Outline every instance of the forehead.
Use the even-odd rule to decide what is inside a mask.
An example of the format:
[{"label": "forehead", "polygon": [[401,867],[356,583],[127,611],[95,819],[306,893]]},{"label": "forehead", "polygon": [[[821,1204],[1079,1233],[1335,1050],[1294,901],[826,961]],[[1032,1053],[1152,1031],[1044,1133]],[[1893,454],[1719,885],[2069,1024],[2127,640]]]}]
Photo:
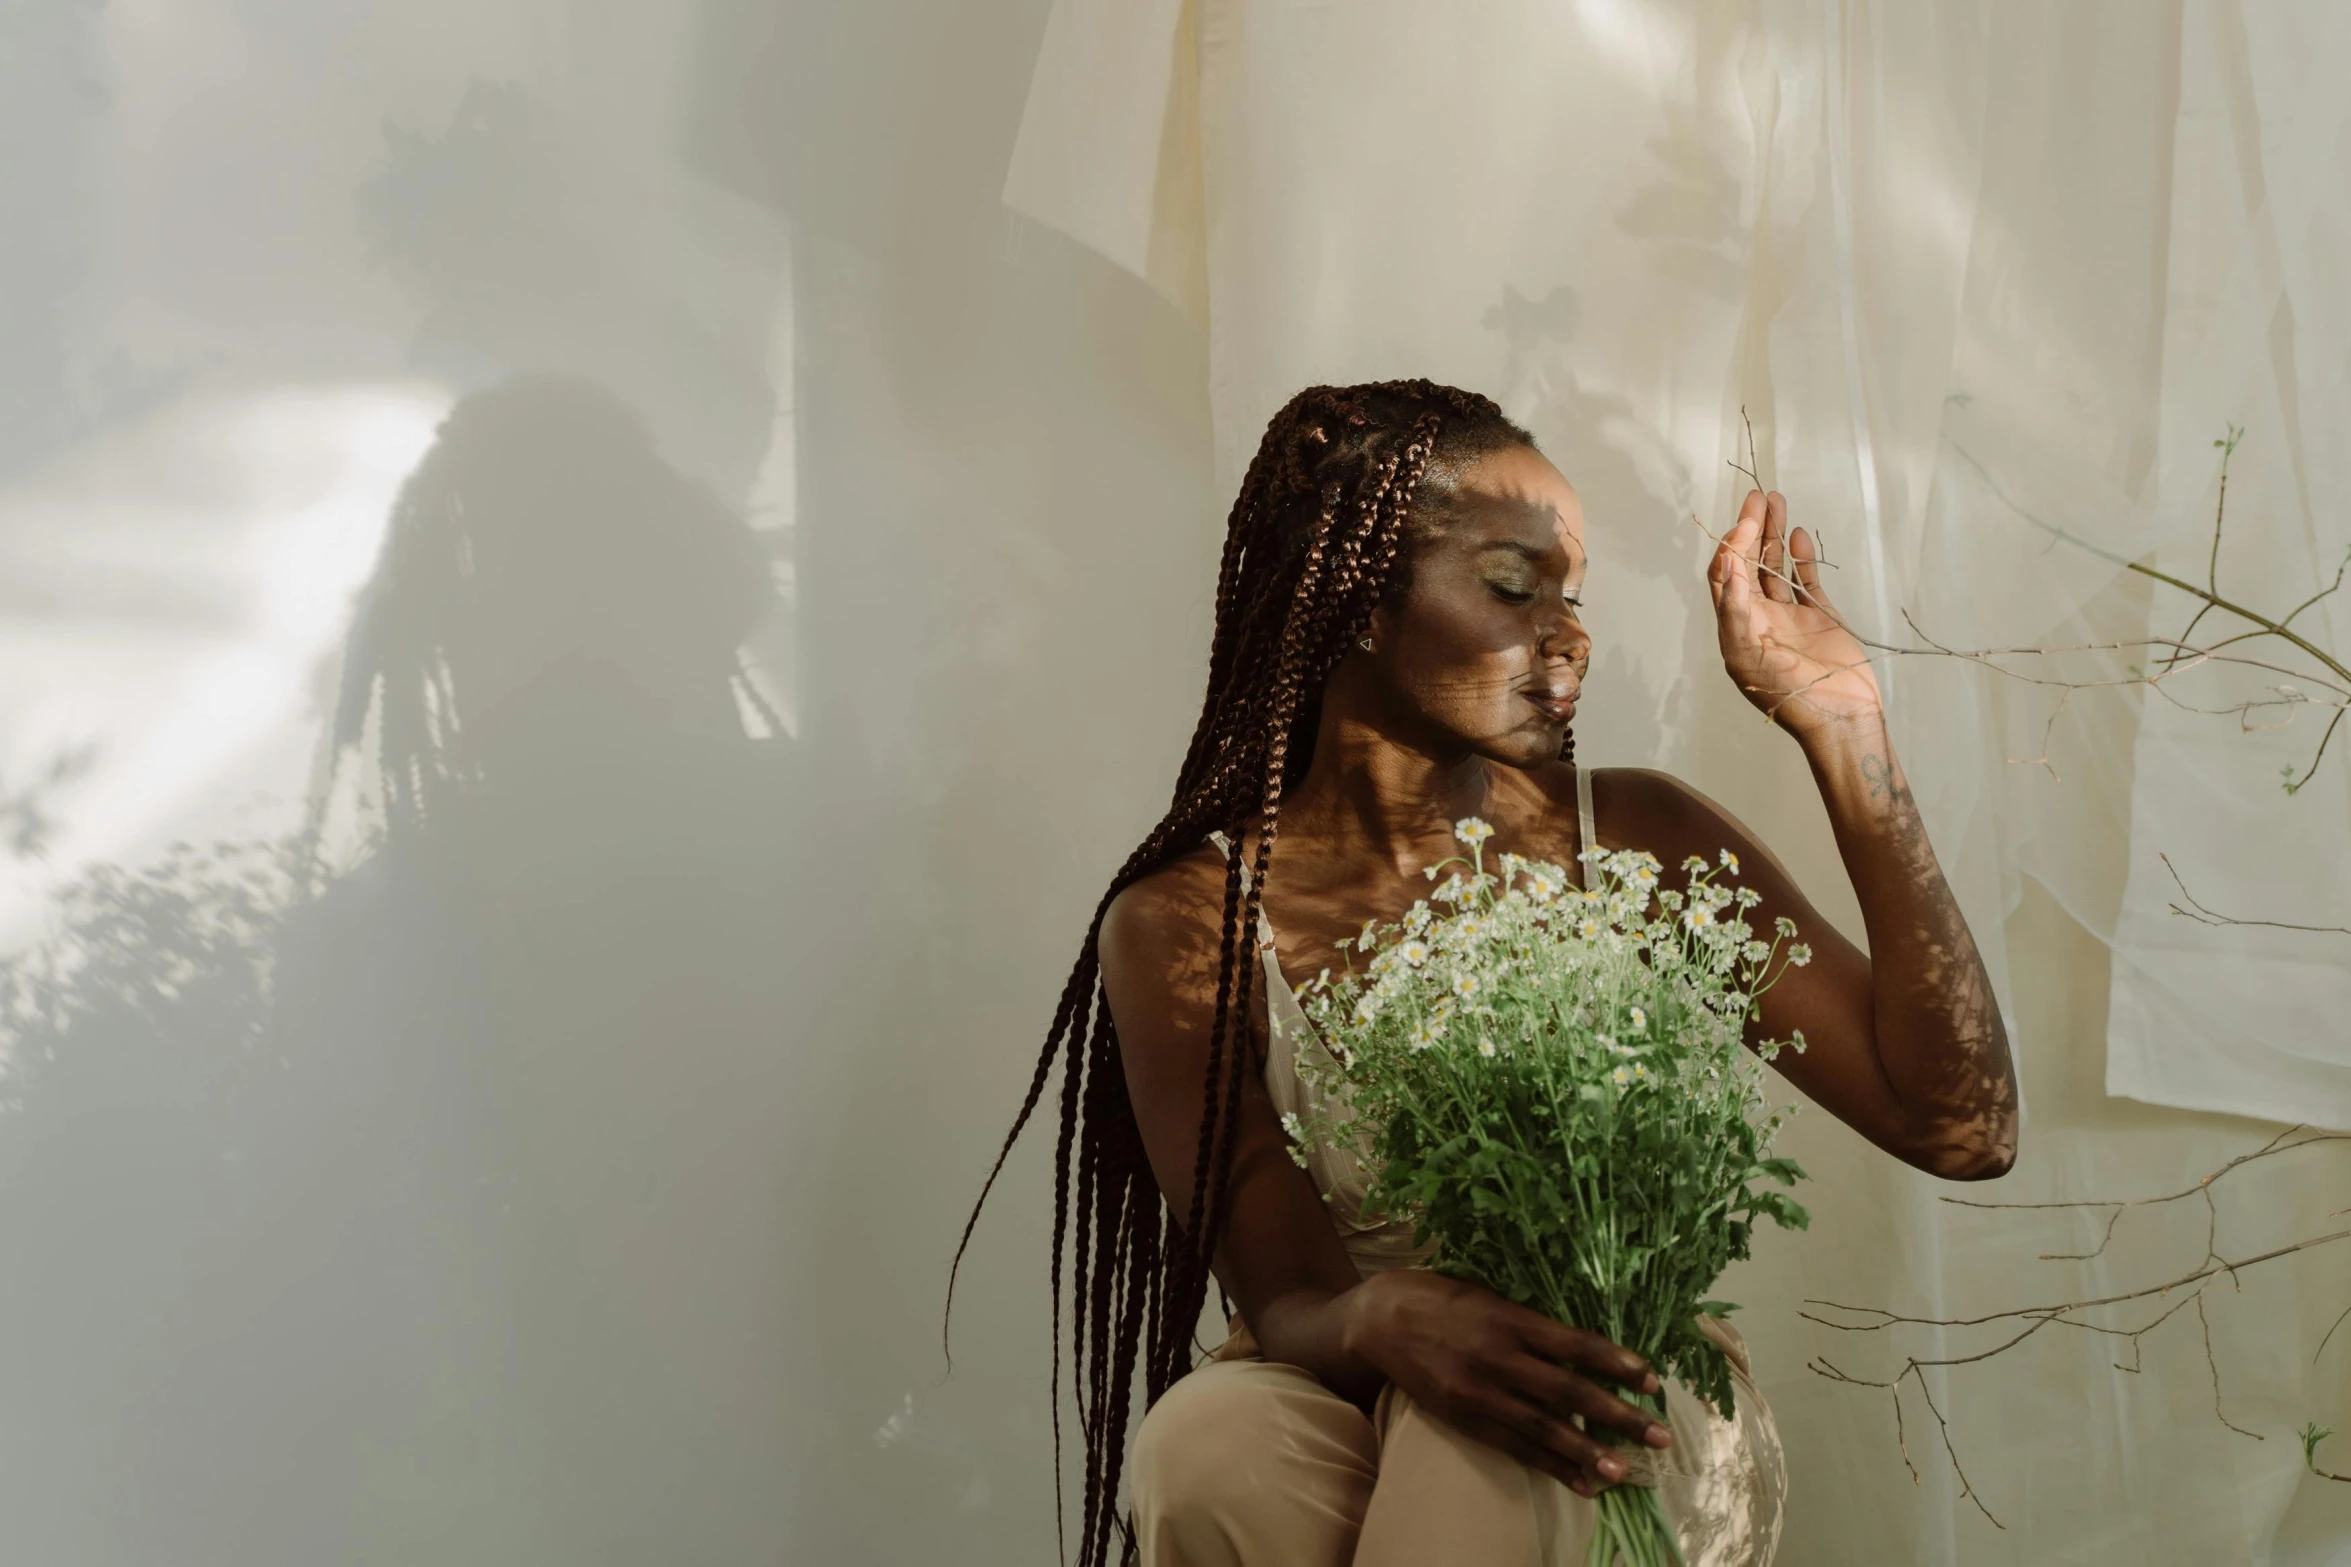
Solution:
[{"label": "forehead", "polygon": [[1582,508],[1577,492],[1548,460],[1528,448],[1513,446],[1478,459],[1461,472],[1448,512],[1447,536],[1472,548],[1505,545],[1547,554],[1557,552],[1579,566],[1584,556]]}]

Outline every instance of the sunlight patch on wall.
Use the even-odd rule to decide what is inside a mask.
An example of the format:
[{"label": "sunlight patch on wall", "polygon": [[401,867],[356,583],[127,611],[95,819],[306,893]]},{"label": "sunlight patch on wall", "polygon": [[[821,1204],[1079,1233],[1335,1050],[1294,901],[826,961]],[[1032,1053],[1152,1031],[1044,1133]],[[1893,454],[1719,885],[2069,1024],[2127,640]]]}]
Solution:
[{"label": "sunlight patch on wall", "polygon": [[[767,444],[747,499],[747,519],[767,550],[778,604],[747,647],[746,674],[782,721],[786,734],[797,736],[800,728],[797,593],[797,380],[795,370],[794,283],[789,247],[782,251],[773,303],[768,320],[766,366],[775,404]],[[749,701],[740,702],[747,731],[763,735],[770,726]]]},{"label": "sunlight patch on wall", "polygon": [[[434,385],[402,383],[265,388],[192,399],[140,424],[102,431],[0,494],[0,574],[17,588],[0,601],[0,781],[40,772],[44,758],[89,749],[92,759],[55,801],[57,824],[40,857],[0,863],[0,949],[31,933],[48,889],[94,861],[132,856],[175,838],[290,827],[303,791],[319,690],[401,482],[426,448],[449,399]],[[255,796],[275,801],[264,822],[247,819]]]}]

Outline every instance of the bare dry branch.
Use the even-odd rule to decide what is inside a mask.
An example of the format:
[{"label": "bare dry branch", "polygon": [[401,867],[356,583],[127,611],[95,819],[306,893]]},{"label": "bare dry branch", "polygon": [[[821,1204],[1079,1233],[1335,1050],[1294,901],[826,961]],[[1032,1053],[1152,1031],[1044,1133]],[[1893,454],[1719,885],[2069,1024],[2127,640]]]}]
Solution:
[{"label": "bare dry branch", "polygon": [[2176,903],[2169,905],[2172,912],[2209,925],[2255,926],[2315,933],[2351,935],[2351,927],[2327,926],[2221,915],[2205,906],[2186,890],[2184,882],[2166,854],[2159,854],[2159,858],[2170,873],[2189,907],[2184,908]]},{"label": "bare dry branch", "polygon": [[1821,1356],[1807,1365],[1818,1374],[1850,1385],[1887,1391],[1893,1403],[1897,1428],[1897,1441],[1915,1485],[1924,1481],[1908,1452],[1899,1390],[1902,1380],[1914,1378],[1929,1409],[1934,1416],[1953,1471],[1960,1483],[1963,1497],[1971,1502],[1994,1527],[2005,1530],[2005,1526],[1989,1509],[1966,1474],[1950,1435],[1949,1423],[1935,1402],[1925,1377],[1923,1367],[1937,1362],[1922,1362],[1912,1358],[1892,1381],[1881,1382],[1852,1377]]}]

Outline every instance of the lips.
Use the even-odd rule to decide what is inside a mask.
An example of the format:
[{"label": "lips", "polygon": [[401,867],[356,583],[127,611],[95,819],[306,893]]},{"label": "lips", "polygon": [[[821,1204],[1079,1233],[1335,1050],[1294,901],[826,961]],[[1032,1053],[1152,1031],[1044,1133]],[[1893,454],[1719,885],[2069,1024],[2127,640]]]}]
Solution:
[{"label": "lips", "polygon": [[1541,690],[1530,690],[1521,693],[1545,718],[1553,722],[1566,722],[1572,718],[1576,705],[1576,697],[1573,693],[1559,694]]}]

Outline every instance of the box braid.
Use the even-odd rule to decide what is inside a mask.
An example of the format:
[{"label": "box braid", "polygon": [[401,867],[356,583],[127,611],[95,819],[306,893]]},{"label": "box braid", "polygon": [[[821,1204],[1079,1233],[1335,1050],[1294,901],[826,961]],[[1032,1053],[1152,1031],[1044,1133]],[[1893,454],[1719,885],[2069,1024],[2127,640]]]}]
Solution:
[{"label": "box braid", "polygon": [[[964,1230],[955,1269],[1004,1162],[1060,1063],[1051,1268],[1057,1530],[1061,1523],[1059,1467],[1062,1282],[1067,1236],[1075,1387],[1086,1461],[1078,1567],[1106,1567],[1114,1533],[1134,1557],[1132,1526],[1115,1508],[1138,1357],[1149,1407],[1192,1365],[1195,1333],[1228,1205],[1231,1158],[1245,1071],[1262,1067],[1250,1025],[1259,969],[1252,940],[1285,794],[1310,766],[1326,676],[1364,633],[1374,610],[1406,587],[1413,540],[1435,526],[1462,467],[1485,452],[1533,441],[1487,398],[1423,380],[1306,389],[1274,415],[1239,488],[1220,561],[1206,698],[1166,815],[1120,869],[1097,908],[1058,1005],[1026,1094]],[[1100,973],[1098,938],[1108,904],[1127,887],[1192,852],[1215,830],[1244,842],[1255,827],[1252,872],[1244,877],[1239,853],[1227,856],[1218,975],[1190,1207],[1180,1220],[1165,1206],[1141,1145]]]}]

